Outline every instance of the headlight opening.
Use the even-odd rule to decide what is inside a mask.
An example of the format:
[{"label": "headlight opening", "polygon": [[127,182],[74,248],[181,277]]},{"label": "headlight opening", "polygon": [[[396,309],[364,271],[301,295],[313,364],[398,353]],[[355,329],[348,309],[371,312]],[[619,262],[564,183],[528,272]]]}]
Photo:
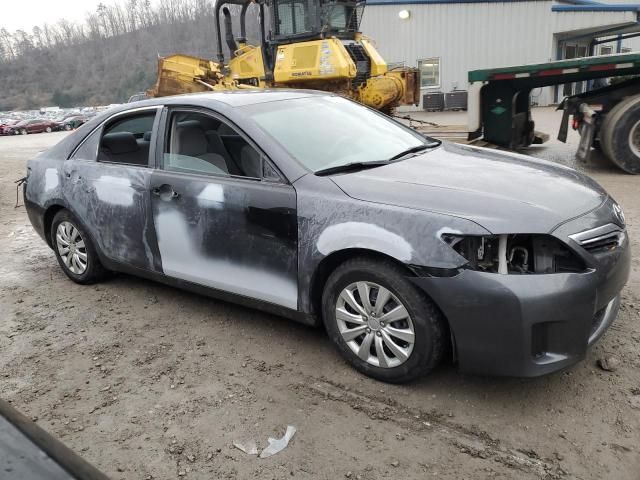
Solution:
[{"label": "headlight opening", "polygon": [[523,234],[509,234],[486,236],[468,236],[453,234],[444,234],[441,239],[469,262],[464,267],[474,270],[491,273],[508,274],[543,274],[567,272],[572,273],[586,271],[586,265],[581,258],[558,239],[549,235]]}]

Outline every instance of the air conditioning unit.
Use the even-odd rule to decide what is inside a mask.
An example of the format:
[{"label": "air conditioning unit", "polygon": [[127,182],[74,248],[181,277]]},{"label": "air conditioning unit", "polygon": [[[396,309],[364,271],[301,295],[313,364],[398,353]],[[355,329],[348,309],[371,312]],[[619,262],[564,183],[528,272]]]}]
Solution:
[{"label": "air conditioning unit", "polygon": [[463,90],[454,90],[445,94],[445,106],[446,110],[451,111],[467,110],[468,96],[467,91]]},{"label": "air conditioning unit", "polygon": [[423,94],[423,110],[428,111],[443,111],[445,107],[445,96],[443,92],[435,91]]}]

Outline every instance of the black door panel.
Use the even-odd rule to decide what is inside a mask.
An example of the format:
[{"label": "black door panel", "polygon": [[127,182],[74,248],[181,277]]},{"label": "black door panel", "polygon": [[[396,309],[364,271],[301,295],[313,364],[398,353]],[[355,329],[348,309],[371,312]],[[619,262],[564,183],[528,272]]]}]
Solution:
[{"label": "black door panel", "polygon": [[297,309],[297,228],[295,191],[292,186],[234,178],[186,174],[181,172],[155,171],[150,184],[153,216],[163,271],[166,275],[237,294],[244,295],[293,309]]}]

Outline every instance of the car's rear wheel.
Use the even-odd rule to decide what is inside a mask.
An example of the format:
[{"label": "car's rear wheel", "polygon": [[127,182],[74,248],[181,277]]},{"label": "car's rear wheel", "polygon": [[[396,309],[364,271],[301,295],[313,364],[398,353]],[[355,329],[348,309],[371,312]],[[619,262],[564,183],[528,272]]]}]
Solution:
[{"label": "car's rear wheel", "polygon": [[93,283],[103,278],[105,271],[101,264],[91,239],[74,216],[68,210],[61,210],[55,216],[52,223],[50,232],[53,248],[58,262],[66,275],[76,283],[85,284]]},{"label": "car's rear wheel", "polygon": [[431,371],[441,361],[445,348],[445,320],[435,305],[407,279],[407,273],[390,261],[357,258],[345,262],[332,273],[326,283],[323,295],[323,318],[328,334],[346,360],[362,373],[382,381],[398,383],[411,381]]}]

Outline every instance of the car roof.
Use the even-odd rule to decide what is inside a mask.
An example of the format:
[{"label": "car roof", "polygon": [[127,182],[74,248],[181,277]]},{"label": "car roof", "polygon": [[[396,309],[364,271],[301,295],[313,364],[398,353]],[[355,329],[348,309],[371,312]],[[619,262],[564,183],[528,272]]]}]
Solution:
[{"label": "car roof", "polygon": [[246,89],[241,90],[235,90],[215,92],[205,92],[153,98],[130,103],[128,108],[137,108],[143,106],[182,104],[188,103],[192,105],[209,106],[219,103],[225,104],[231,107],[238,107],[255,104],[316,96],[322,96],[331,95],[331,93],[311,90],[297,89]]}]

